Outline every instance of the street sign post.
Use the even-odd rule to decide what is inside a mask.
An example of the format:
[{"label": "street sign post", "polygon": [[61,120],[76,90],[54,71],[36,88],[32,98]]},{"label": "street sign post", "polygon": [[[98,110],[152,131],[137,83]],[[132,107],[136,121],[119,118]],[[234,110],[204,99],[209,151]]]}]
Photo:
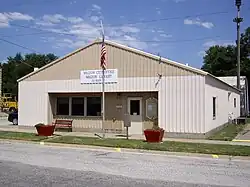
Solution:
[{"label": "street sign post", "polygon": [[131,127],[131,123],[130,114],[126,113],[125,115],[124,113],[124,127],[126,127],[126,138],[127,140],[129,135],[128,132],[128,128]]}]

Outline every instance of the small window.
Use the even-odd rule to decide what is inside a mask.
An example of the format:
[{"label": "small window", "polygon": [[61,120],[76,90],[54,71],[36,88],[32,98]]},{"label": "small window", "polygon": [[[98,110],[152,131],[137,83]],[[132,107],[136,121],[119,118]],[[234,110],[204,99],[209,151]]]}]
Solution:
[{"label": "small window", "polygon": [[216,97],[213,97],[213,118],[216,118]]},{"label": "small window", "polygon": [[234,98],[234,107],[235,109],[237,104],[236,103],[236,98]]},{"label": "small window", "polygon": [[69,98],[67,97],[58,97],[57,100],[57,110],[56,114],[59,115],[69,115]]},{"label": "small window", "polygon": [[101,97],[87,97],[87,116],[101,116]]},{"label": "small window", "polygon": [[140,100],[130,100],[130,115],[140,115]]},{"label": "small window", "polygon": [[71,111],[71,115],[76,116],[84,116],[84,97],[72,97],[72,103],[71,107],[72,105]]}]

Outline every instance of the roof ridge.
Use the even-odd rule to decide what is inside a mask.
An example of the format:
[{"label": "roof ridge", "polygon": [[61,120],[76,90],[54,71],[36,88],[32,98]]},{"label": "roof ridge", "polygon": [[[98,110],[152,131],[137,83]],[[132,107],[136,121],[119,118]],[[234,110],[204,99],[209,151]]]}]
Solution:
[{"label": "roof ridge", "polygon": [[[57,59],[58,60],[53,61],[37,70],[32,72],[17,80],[17,82],[19,82],[31,76],[36,74],[45,69],[69,57],[70,56],[75,54],[95,44],[98,44],[102,42],[103,41],[99,38],[96,38],[96,39],[87,45],[83,47],[79,48],[72,52],[62,57]],[[214,78],[220,82],[221,82],[228,85],[228,86],[232,87],[232,86],[228,84],[211,74],[200,69],[185,65],[181,63],[168,59],[163,57],[162,59],[160,60],[166,64],[168,64],[182,68],[186,70],[188,70],[201,75],[207,75]],[[137,49],[115,42],[109,40],[105,40],[105,44],[106,43],[115,47],[116,47],[130,51],[140,55],[143,55],[149,58],[156,59],[154,60],[159,60],[160,57],[156,55]],[[239,91],[239,90],[233,87],[233,88]]]}]

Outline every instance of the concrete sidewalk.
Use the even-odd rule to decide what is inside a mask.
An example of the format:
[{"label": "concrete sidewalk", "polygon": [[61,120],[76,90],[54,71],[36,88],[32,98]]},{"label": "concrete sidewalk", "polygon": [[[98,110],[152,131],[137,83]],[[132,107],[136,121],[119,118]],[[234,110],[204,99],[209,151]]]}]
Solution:
[{"label": "concrete sidewalk", "polygon": [[238,134],[233,141],[238,142],[246,142],[250,143],[250,124],[248,124],[243,131]]},{"label": "concrete sidewalk", "polygon": [[[169,138],[165,138],[162,140],[167,141],[185,142],[192,143],[196,143],[215,144],[234,145],[239,145],[250,146],[250,142],[232,141],[220,141],[201,139],[187,139]],[[18,126],[14,126],[10,125],[11,126],[0,126],[0,131],[5,131],[20,132],[37,133],[35,128],[18,128]],[[89,137],[96,137],[95,134],[96,133],[82,132],[60,132],[56,131],[54,135],[69,136]],[[118,138],[125,139],[125,136],[121,136],[121,134],[107,133],[105,135],[106,138]],[[145,139],[144,135],[132,135],[128,138],[130,139],[145,140]],[[98,134],[101,135],[103,134]]]}]

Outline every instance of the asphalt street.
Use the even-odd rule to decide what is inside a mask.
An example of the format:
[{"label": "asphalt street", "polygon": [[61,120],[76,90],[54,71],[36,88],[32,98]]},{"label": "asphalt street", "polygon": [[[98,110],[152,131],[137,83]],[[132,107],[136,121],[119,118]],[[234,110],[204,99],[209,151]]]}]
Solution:
[{"label": "asphalt street", "polygon": [[250,161],[242,160],[217,159],[201,157],[173,156],[166,156],[136,153],[119,152],[103,150],[96,150],[81,148],[54,147],[50,146],[35,144],[16,143],[0,140],[0,186],[22,187],[63,186],[100,187],[153,187],[160,187],[177,186],[184,187],[199,186],[203,187],[208,186],[214,187],[219,186],[237,186],[244,187],[250,186]]}]

